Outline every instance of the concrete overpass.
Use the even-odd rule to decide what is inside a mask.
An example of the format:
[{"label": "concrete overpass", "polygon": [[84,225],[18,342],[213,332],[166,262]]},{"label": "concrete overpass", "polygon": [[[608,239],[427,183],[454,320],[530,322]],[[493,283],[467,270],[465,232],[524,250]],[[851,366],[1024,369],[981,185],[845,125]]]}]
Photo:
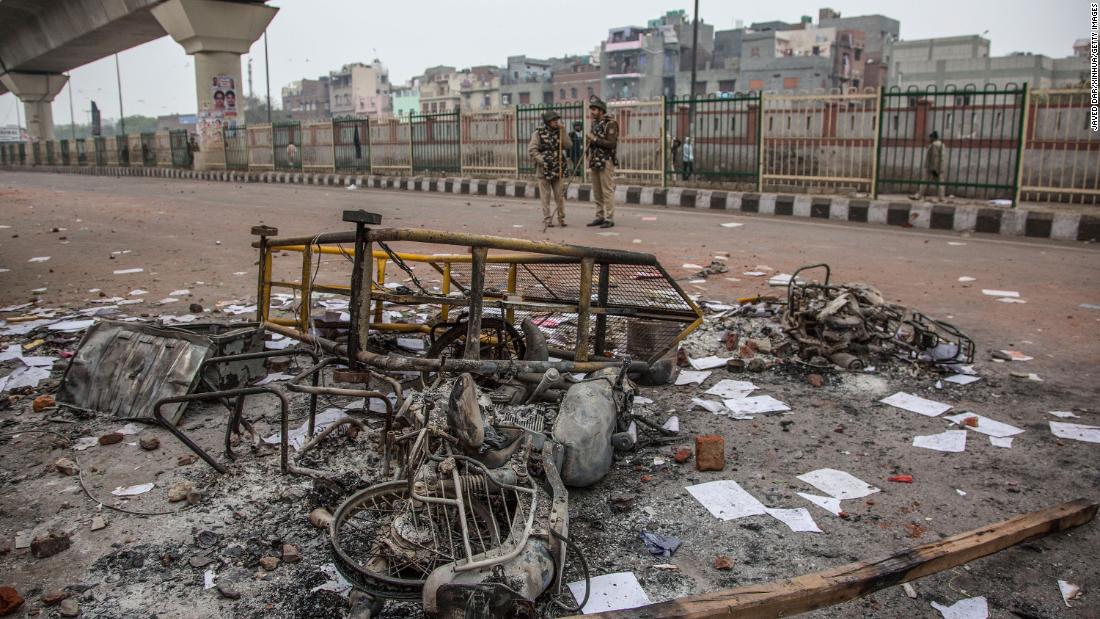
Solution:
[{"label": "concrete overpass", "polygon": [[200,151],[195,162],[202,167],[217,167],[215,148],[221,141],[220,126],[229,121],[223,104],[214,100],[212,84],[219,80],[235,89],[241,84],[240,57],[263,32],[277,11],[260,0],[0,0],[0,94],[12,91],[25,105],[28,132],[33,139],[53,139],[52,101],[68,80],[63,73],[94,61],[168,35],[182,45],[186,53],[195,56],[197,107],[200,117]]}]

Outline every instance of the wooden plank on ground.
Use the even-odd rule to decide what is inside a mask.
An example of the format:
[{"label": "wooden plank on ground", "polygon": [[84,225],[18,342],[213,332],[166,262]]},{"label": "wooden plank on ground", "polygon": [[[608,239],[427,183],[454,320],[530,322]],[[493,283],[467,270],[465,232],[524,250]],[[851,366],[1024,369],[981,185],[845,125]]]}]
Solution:
[{"label": "wooden plank on ground", "polygon": [[1023,515],[871,561],[853,563],[823,571],[788,579],[681,598],[634,609],[582,615],[587,618],[612,619],[678,619],[757,618],[789,616],[840,603],[967,563],[1026,541],[1086,524],[1094,519],[1099,505],[1094,501],[1079,499],[1053,507]]}]

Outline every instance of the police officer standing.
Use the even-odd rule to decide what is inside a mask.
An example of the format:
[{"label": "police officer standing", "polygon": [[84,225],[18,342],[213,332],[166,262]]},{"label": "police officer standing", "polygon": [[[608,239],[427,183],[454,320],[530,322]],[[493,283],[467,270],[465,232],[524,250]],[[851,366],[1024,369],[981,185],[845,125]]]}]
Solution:
[{"label": "police officer standing", "polygon": [[614,169],[618,165],[617,154],[617,145],[619,133],[618,123],[607,115],[607,104],[596,96],[591,96],[589,103],[589,110],[593,123],[590,130],[586,136],[589,167],[592,172],[592,188],[593,198],[596,204],[596,218],[587,226],[598,226],[602,228],[614,227],[614,186],[613,177]]},{"label": "police officer standing", "polygon": [[555,201],[558,225],[565,228],[564,192],[562,179],[565,171],[563,150],[571,150],[573,141],[563,132],[560,122],[560,115],[552,110],[542,114],[543,124],[532,133],[528,146],[528,154],[535,163],[539,177],[538,183],[543,215],[544,228],[554,227],[549,205],[551,195]]}]

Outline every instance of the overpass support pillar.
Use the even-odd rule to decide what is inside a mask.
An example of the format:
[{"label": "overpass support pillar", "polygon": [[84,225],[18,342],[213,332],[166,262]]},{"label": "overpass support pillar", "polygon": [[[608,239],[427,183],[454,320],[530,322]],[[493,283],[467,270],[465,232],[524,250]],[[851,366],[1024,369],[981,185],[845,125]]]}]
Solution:
[{"label": "overpass support pillar", "polygon": [[159,23],[176,42],[182,45],[186,53],[194,56],[198,118],[197,127],[199,150],[195,155],[195,169],[225,169],[225,160],[222,127],[244,125],[244,94],[241,76],[241,57],[263,33],[278,9],[261,4],[247,4],[216,0],[170,0],[153,8],[152,13]]},{"label": "overpass support pillar", "polygon": [[22,101],[24,105],[28,133],[34,141],[52,140],[54,136],[53,128],[52,101],[68,81],[68,76],[60,74],[44,74],[12,72],[3,75],[0,79],[6,87]]}]

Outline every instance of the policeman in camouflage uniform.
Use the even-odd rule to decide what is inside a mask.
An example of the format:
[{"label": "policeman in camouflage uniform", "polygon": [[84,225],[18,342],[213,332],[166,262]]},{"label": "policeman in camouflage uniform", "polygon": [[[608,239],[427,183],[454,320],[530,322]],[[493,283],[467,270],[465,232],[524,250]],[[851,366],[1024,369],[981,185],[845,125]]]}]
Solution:
[{"label": "policeman in camouflage uniform", "polygon": [[549,204],[552,195],[556,205],[556,216],[560,227],[566,227],[564,207],[564,192],[562,179],[565,173],[565,158],[562,151],[572,149],[573,142],[560,126],[560,115],[552,110],[542,114],[543,124],[532,133],[528,146],[528,154],[535,163],[538,176],[538,184],[542,207],[544,228],[554,227]]},{"label": "policeman in camouflage uniform", "polygon": [[587,140],[588,158],[591,176],[593,199],[596,204],[596,218],[587,226],[598,226],[602,228],[614,227],[614,194],[615,190],[613,178],[614,169],[618,165],[617,154],[617,145],[619,133],[619,124],[607,115],[607,104],[597,97],[592,95],[589,102],[589,110],[593,123],[590,130],[586,136]]}]

